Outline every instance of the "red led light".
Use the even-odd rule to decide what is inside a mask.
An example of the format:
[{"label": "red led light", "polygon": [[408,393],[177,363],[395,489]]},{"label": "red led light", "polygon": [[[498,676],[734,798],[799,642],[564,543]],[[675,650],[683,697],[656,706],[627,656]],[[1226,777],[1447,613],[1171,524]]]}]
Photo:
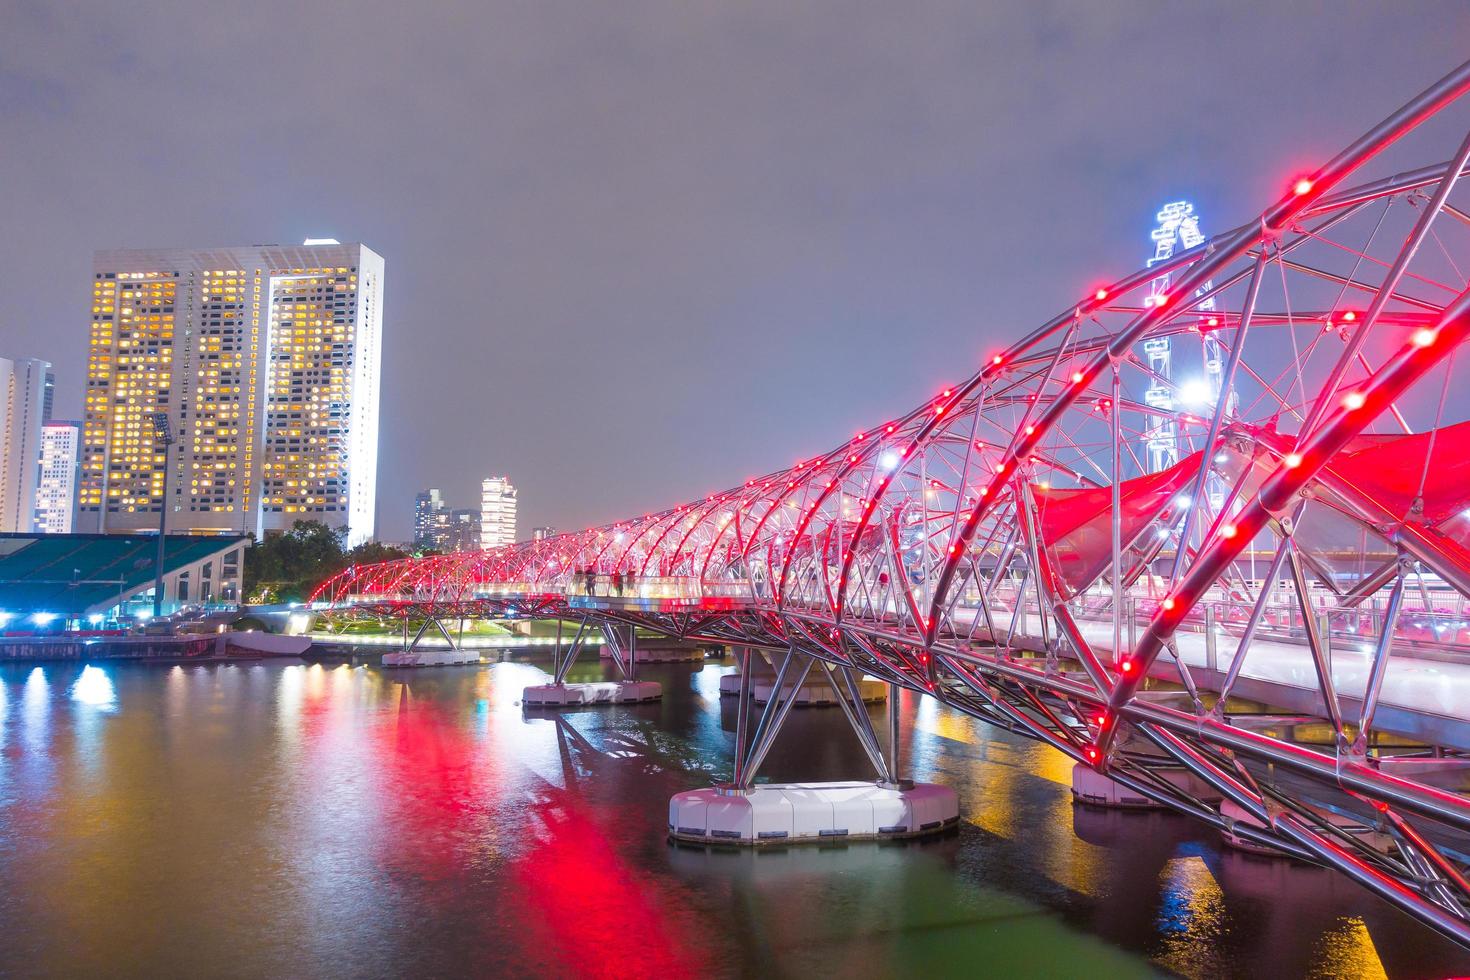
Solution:
[{"label": "red led light", "polygon": [[1108,291],[1104,288],[1100,288],[1095,291],[1094,296],[1097,301],[1104,301],[1108,296]]},{"label": "red led light", "polygon": [[1308,178],[1304,177],[1297,180],[1293,188],[1294,193],[1299,196],[1309,193],[1313,187],[1313,182]]},{"label": "red led light", "polygon": [[1120,665],[1120,670],[1124,673],[1131,673],[1133,666],[1132,661],[1124,659]]}]

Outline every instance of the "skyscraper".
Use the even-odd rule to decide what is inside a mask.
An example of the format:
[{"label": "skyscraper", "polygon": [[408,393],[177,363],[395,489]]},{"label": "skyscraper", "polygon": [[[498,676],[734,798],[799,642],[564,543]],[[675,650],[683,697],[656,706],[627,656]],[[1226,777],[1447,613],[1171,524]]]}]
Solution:
[{"label": "skyscraper", "polygon": [[516,522],[517,492],[506,477],[492,477],[482,481],[481,534],[481,547],[486,549],[516,542]]},{"label": "skyscraper", "polygon": [[80,423],[65,421],[47,421],[42,428],[39,471],[35,495],[34,530],[41,533],[70,533],[73,528],[77,489],[78,455],[81,429]]},{"label": "skyscraper", "polygon": [[[302,246],[257,246],[203,250],[125,250],[96,252],[92,287],[91,340],[82,445],[78,529],[111,532],[152,529],[166,500],[171,531],[266,534],[287,529],[298,519],[314,519],[345,530],[349,546],[372,538],[374,527],[384,261],[366,246],[311,238]],[[166,412],[178,442],[168,472],[148,418]]]},{"label": "skyscraper", "polygon": [[414,505],[413,542],[414,548],[430,548],[442,550],[439,539],[440,523],[447,523],[446,506],[439,489],[428,489],[416,495]]},{"label": "skyscraper", "polygon": [[55,376],[54,371],[48,369],[45,373],[42,418],[43,424],[52,420],[54,401]]},{"label": "skyscraper", "polygon": [[446,545],[443,550],[452,552],[475,551],[481,547],[481,511],[474,509],[453,509],[450,514]]},{"label": "skyscraper", "polygon": [[531,538],[532,541],[540,541],[556,535],[556,531],[554,527],[546,526],[540,526],[532,529]]},{"label": "skyscraper", "polygon": [[43,360],[27,358],[14,359],[0,358],[0,532],[30,532],[32,526],[45,397],[45,381],[51,364]]}]

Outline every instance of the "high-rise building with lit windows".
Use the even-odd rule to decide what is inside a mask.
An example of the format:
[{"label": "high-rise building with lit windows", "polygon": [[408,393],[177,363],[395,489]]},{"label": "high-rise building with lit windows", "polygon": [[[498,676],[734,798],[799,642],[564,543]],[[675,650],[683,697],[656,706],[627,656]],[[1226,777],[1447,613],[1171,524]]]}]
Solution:
[{"label": "high-rise building with lit windows", "polygon": [[78,455],[81,427],[77,422],[47,420],[42,427],[38,475],[36,486],[33,530],[39,533],[71,533],[73,529],[77,489]]},{"label": "high-rise building with lit windows", "polygon": [[[97,252],[94,258],[89,358],[77,524],[81,531],[123,532],[153,529],[166,505],[170,532],[271,534],[306,518],[344,529],[350,546],[372,538],[374,527],[384,261],[365,245],[310,238],[306,244],[195,250],[122,250]],[[167,414],[176,440],[167,465],[150,419],[157,412]]]},{"label": "high-rise building with lit windows", "polygon": [[45,382],[51,366],[47,361],[29,358],[0,358],[0,532],[30,532],[32,525],[45,403]]},{"label": "high-rise building with lit windows", "polygon": [[475,551],[481,547],[482,528],[480,510],[466,508],[450,510],[445,551],[456,552]]},{"label": "high-rise building with lit windows", "polygon": [[432,488],[416,494],[414,506],[413,542],[414,548],[429,548],[443,550],[441,537],[447,529],[449,516],[447,507],[439,489]]},{"label": "high-rise building with lit windows", "polygon": [[516,531],[517,490],[505,477],[486,478],[482,483],[481,516],[481,547],[486,549],[517,541]]}]

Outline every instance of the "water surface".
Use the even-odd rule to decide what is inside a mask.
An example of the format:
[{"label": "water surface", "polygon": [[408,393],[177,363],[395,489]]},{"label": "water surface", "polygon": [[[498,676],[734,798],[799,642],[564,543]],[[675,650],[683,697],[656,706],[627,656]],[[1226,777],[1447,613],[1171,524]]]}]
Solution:
[{"label": "water surface", "polygon": [[[961,796],[962,828],[938,841],[789,848],[757,853],[671,845],[665,837],[668,796],[728,774],[734,703],[718,698],[719,663],[641,668],[666,686],[662,703],[551,714],[522,712],[519,690],[545,679],[540,661],[415,671],[271,664],[183,667],[48,665],[0,666],[0,971],[23,975],[234,976],[570,975],[925,976],[1442,976],[1470,971],[1469,956],[1332,872],[1222,851],[1214,833],[1181,817],[1073,808],[1067,760],[1055,752],[905,693],[902,703],[905,766],[914,777],[953,784]],[[763,769],[773,779],[844,779],[871,775],[837,709],[796,710]],[[607,668],[579,666],[587,680]]]}]

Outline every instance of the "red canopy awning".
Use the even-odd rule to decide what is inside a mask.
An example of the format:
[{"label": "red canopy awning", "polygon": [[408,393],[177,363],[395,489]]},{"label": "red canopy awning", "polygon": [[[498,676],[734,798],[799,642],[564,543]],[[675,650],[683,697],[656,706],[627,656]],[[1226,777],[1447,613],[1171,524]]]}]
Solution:
[{"label": "red canopy awning", "polygon": [[[1060,489],[1033,485],[1044,555],[1052,591],[1067,599],[1090,584],[1112,562],[1111,516],[1113,491],[1111,487]],[[1125,547],[1154,520],[1168,511],[1176,494],[1195,477],[1204,454],[1196,452],[1166,470],[1124,481],[1120,489],[1122,515],[1122,539]]]}]

